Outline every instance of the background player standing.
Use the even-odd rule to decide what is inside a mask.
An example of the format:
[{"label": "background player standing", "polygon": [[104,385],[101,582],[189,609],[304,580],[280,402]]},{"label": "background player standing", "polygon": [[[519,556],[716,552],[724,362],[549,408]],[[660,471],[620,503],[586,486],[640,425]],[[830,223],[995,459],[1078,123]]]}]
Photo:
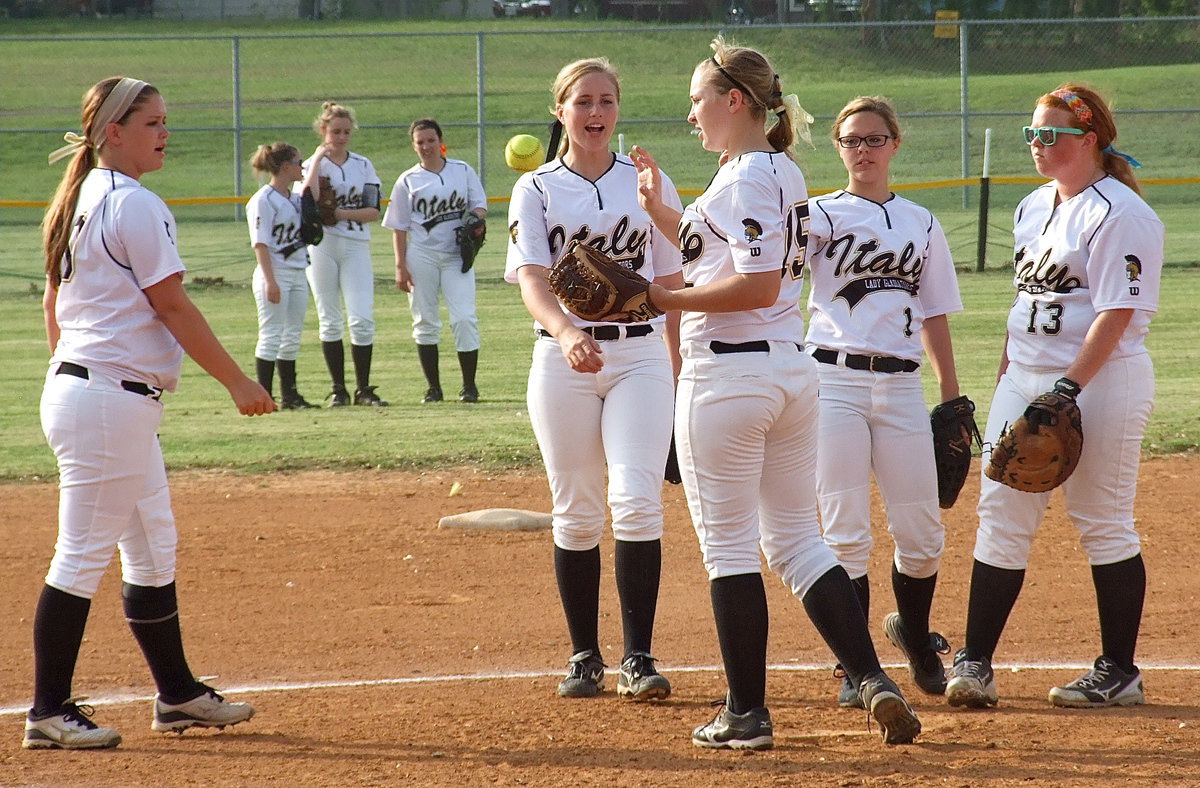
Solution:
[{"label": "background player standing", "polygon": [[72,678],[92,599],[116,547],[120,549],[125,617],[145,656],[157,687],[152,728],[159,731],[230,725],[250,719],[255,710],[247,703],[230,703],[194,677],[185,658],[180,629],[175,580],[177,536],[157,431],[162,415],[161,393],[175,390],[184,352],[227,388],[239,411],[246,415],[270,413],[276,408],[269,394],[239,369],[184,291],[173,216],[161,199],[140,185],[139,177],[162,168],[167,145],[166,104],[157,89],[137,79],[112,77],[95,84],[83,98],[82,135],[67,134],[69,145],[50,155],[51,162],[73,156],[43,222],[47,283],[44,301],[45,324],[52,355],[41,402],[42,427],[58,462],[60,481],[58,540],[34,618],[35,701],[27,716],[23,747],[79,749],[115,747],[122,740],[115,730],[98,727],[71,694]]},{"label": "background player standing", "polygon": [[476,376],[480,338],[475,308],[475,275],[473,269],[464,270],[457,236],[464,214],[471,211],[481,218],[487,217],[486,196],[476,172],[464,161],[446,158],[441,127],[433,118],[414,120],[409,129],[412,144],[420,159],[418,164],[401,174],[394,185],[382,225],[393,230],[397,288],[408,292],[413,324],[413,336],[428,387],[423,402],[441,401],[443,397],[439,375],[438,342],[442,324],[439,315],[439,292],[444,293],[462,375],[461,401],[474,403],[479,399]]},{"label": "background player standing", "polygon": [[380,181],[370,160],[347,149],[352,133],[357,127],[353,110],[327,100],[313,126],[322,141],[303,165],[305,176],[304,188],[319,194],[318,178],[328,177],[336,192],[339,206],[335,212],[338,223],[325,228],[322,243],[310,247],[308,276],[318,311],[319,334],[326,363],[332,379],[331,406],[349,405],[351,401],[345,385],[344,320],[348,321],[356,385],[353,403],[360,405],[386,406],[369,383],[376,325],[373,314],[374,294],[374,277],[369,248],[370,224],[379,218]]},{"label": "background player standing", "polygon": [[[1154,371],[1144,341],[1158,300],[1163,253],[1163,225],[1142,198],[1129,158],[1115,150],[1116,126],[1110,109],[1093,90],[1068,84],[1039,98],[1025,135],[1038,173],[1052,179],[1022,200],[1014,214],[1014,283],[1018,292],[1008,317],[1006,339],[984,437],[985,449],[995,444],[1003,429],[1020,417],[1032,399],[1051,389],[1078,400],[1085,442],[1077,468],[1062,486],[1067,509],[1089,560],[1098,606],[1102,654],[1082,677],[1050,690],[1049,701],[1056,706],[1093,707],[1144,703],[1142,680],[1133,660],[1147,581],[1133,514],[1142,440],[1154,399]],[[1052,494],[1019,492],[982,476],[979,515],[964,648],[956,654],[946,695],[951,706],[985,707],[999,702],[991,660],[1022,585],[1031,544]]]},{"label": "background player standing", "polygon": [[[893,682],[882,672],[850,579],[820,535],[815,498],[817,399],[816,362],[802,351],[803,317],[799,310],[808,209],[805,181],[790,152],[804,113],[795,96],[783,97],[779,78],[770,62],[756,50],[732,46],[719,37],[711,44],[716,54],[697,65],[691,81],[689,117],[705,149],[720,154],[723,163],[706,190],[683,214],[661,200],[661,179],[653,158],[635,147],[642,202],[664,234],[676,229],[690,287],[673,289],[651,284],[650,299],[661,309],[683,309],[680,331],[682,363],[676,400],[675,435],[683,483],[708,574],[714,616],[729,688],[724,707],[712,721],[693,730],[693,744],[710,748],[763,749],[773,747],[773,726],[765,701],[768,613],[759,552],[804,606],[815,626],[845,667],[888,743],[911,742],[920,731],[919,721]],[[775,117],[768,132],[764,127],[768,111]]]},{"label": "background player standing", "polygon": [[301,214],[301,194],[292,192],[292,185],[302,177],[300,154],[295,147],[282,142],[260,146],[252,159],[252,168],[270,178],[247,203],[247,219],[251,242],[257,263],[252,281],[258,315],[259,331],[255,352],[257,381],[271,393],[275,369],[279,372],[281,394],[280,407],[284,409],[300,409],[314,407],[299,394],[296,383],[296,360],[300,345],[309,293],[306,272],[308,257],[306,244],[300,238]]},{"label": "background player standing", "polygon": [[[844,106],[833,123],[832,137],[850,178],[846,188],[811,200],[807,257],[811,281],[806,349],[818,362],[820,401],[817,492],[825,538],[852,579],[864,613],[869,620],[870,478],[873,473],[886,506],[888,529],[896,544],[890,579],[899,611],[885,617],[886,638],[906,653],[913,680],[925,693],[944,693],[945,671],[939,654],[950,650],[942,635],[929,632],[929,618],[944,542],[930,422],[918,372],[923,346],[938,380],[943,403],[960,396],[947,314],[962,310],[951,253],[939,223],[927,209],[890,192],[889,167],[901,144],[901,128],[892,102],[881,97],[857,97]],[[838,700],[842,706],[860,706],[857,690],[846,676]]]},{"label": "background player standing", "polygon": [[[555,574],[574,652],[558,692],[565,697],[592,697],[604,688],[604,667],[598,636],[600,541],[605,522],[605,478],[608,474],[607,504],[612,514],[616,584],[620,598],[625,649],[618,680],[618,695],[636,700],[668,697],[671,684],[655,670],[651,648],[660,577],[663,522],[661,493],[671,433],[673,380],[672,357],[677,346],[677,313],[635,325],[587,323],[567,313],[549,289],[545,273],[573,241],[591,245],[650,279],[682,287],[679,253],[638,205],[636,171],[630,159],[608,149],[619,116],[620,90],[618,75],[605,58],[571,62],[560,71],[553,84],[554,112],[565,133],[558,158],[517,180],[510,205],[506,281],[519,283],[523,300],[535,321],[536,339],[527,392],[530,417],[547,472],[552,497]],[[673,186],[667,180],[663,188],[667,204],[680,205]]]}]

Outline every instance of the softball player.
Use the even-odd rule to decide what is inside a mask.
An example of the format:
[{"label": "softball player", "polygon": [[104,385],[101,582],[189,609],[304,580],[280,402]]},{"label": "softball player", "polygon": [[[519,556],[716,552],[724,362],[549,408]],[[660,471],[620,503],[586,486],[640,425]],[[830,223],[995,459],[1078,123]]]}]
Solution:
[{"label": "softball player", "polygon": [[115,730],[98,727],[91,719],[92,709],[71,696],[72,678],[92,599],[116,547],[121,557],[125,616],[158,685],[151,728],[160,731],[231,725],[250,719],[255,711],[248,703],[230,703],[193,676],[183,652],[176,598],[175,573],[176,532],[157,431],[162,415],[161,393],[175,390],[184,351],[227,388],[239,411],[246,415],[269,413],[276,407],[267,391],[243,374],[184,291],[174,219],[162,200],[138,183],[141,175],[162,168],[168,136],[165,101],[154,87],[137,79],[113,77],[95,84],[83,98],[82,135],[67,134],[68,145],[51,154],[50,162],[72,157],[43,223],[47,284],[43,305],[51,358],[41,403],[42,428],[59,464],[60,487],[58,540],[34,618],[35,701],[27,716],[23,747],[81,749],[116,747],[122,738]]},{"label": "softball player", "polygon": [[[985,434],[985,452],[1036,396],[1051,389],[1078,399],[1085,439],[1079,465],[1062,487],[1068,514],[1080,532],[1082,548],[1088,557],[1097,598],[1102,654],[1082,677],[1049,691],[1051,705],[1093,707],[1144,703],[1142,682],[1134,657],[1146,585],[1145,572],[1133,515],[1142,437],[1154,402],[1154,373],[1144,342],[1158,300],[1163,253],[1163,225],[1141,197],[1129,156],[1115,151],[1116,128],[1109,106],[1091,89],[1069,84],[1039,98],[1025,135],[1038,173],[1052,179],[1022,200],[1014,215],[1014,282],[1017,294],[1008,317],[1006,342]],[[964,647],[956,654],[946,695],[951,706],[987,707],[999,702],[991,661],[1006,621],[1021,590],[1031,544],[1051,494],[1019,492],[983,477]]]},{"label": "softball player", "polygon": [[[714,616],[729,688],[722,710],[710,722],[693,730],[692,743],[705,748],[765,749],[773,746],[773,726],[765,701],[768,616],[759,552],[804,606],[814,624],[844,666],[889,743],[911,742],[921,729],[917,717],[880,666],[850,579],[820,535],[815,496],[817,401],[816,361],[802,351],[803,319],[799,306],[809,206],[804,178],[789,152],[805,114],[794,96],[784,98],[774,66],[758,51],[729,45],[719,36],[712,44],[716,56],[699,63],[692,78],[690,117],[706,150],[721,153],[722,165],[704,193],[681,214],[662,202],[657,166],[645,150],[634,148],[643,202],[660,229],[677,228],[689,288],[670,289],[652,284],[650,298],[659,308],[683,310],[680,330],[683,365],[679,377],[675,413],[675,436],[683,482],[710,582]],[[768,133],[764,126],[768,111],[776,117]]]},{"label": "softball player", "polygon": [[270,179],[247,203],[247,215],[251,244],[258,264],[253,275],[253,288],[258,314],[259,331],[255,354],[256,372],[259,383],[270,393],[276,368],[279,372],[281,392],[280,406],[284,409],[302,409],[314,407],[299,394],[296,384],[296,362],[308,299],[308,284],[305,272],[308,265],[307,247],[300,238],[300,195],[292,191],[292,184],[301,179],[301,161],[298,149],[283,142],[260,146],[251,162],[253,168]]},{"label": "softball player", "polygon": [[353,110],[328,100],[313,125],[322,141],[302,166],[305,176],[304,188],[319,194],[318,180],[322,176],[329,178],[337,194],[339,206],[335,212],[338,224],[324,228],[322,243],[309,247],[310,264],[307,273],[318,311],[319,334],[326,363],[332,379],[331,406],[348,406],[351,400],[345,385],[343,302],[349,326],[356,387],[353,402],[358,405],[386,406],[369,383],[375,332],[374,309],[374,277],[369,250],[370,224],[379,218],[380,181],[370,160],[348,150],[350,138],[357,127]]},{"label": "softball player", "polygon": [[[890,192],[888,169],[901,144],[900,126],[893,105],[883,97],[857,97],[843,107],[833,123],[832,136],[849,176],[847,188],[811,200],[807,259],[812,283],[808,303],[810,319],[805,348],[818,362],[820,407],[816,487],[825,539],[851,577],[864,613],[869,617],[870,480],[873,473],[887,508],[888,530],[896,543],[890,579],[898,610],[884,618],[885,637],[906,654],[912,678],[924,692],[945,693],[945,670],[939,654],[950,650],[942,635],[929,632],[929,617],[944,543],[931,429],[918,370],[924,345],[940,385],[941,402],[960,396],[946,314],[962,310],[952,258],[940,225],[928,210]],[[838,704],[859,707],[858,692],[845,676]]]},{"label": "softball player", "polygon": [[457,235],[464,213],[473,212],[481,218],[486,217],[486,196],[476,172],[464,161],[445,158],[442,130],[435,119],[423,118],[410,124],[410,138],[421,161],[398,177],[382,225],[393,230],[397,288],[408,292],[418,355],[428,386],[423,402],[443,400],[438,365],[438,344],[441,327],[438,294],[444,293],[463,379],[460,401],[477,403],[479,395],[475,379],[480,339],[475,307],[475,277],[473,269],[464,271]]},{"label": "softball player", "polygon": [[[534,318],[536,335],[527,393],[531,422],[544,460],[552,496],[555,573],[574,653],[557,692],[564,697],[592,697],[604,688],[604,663],[598,643],[600,541],[605,521],[605,477],[615,539],[614,556],[616,582],[621,604],[624,645],[617,694],[634,700],[667,698],[670,682],[655,669],[651,648],[660,576],[663,523],[661,492],[671,433],[673,380],[672,357],[677,346],[678,314],[635,325],[587,323],[567,313],[550,291],[545,274],[572,239],[594,246],[647,278],[682,287],[679,254],[638,205],[636,171],[629,158],[608,149],[619,114],[620,88],[617,74],[605,58],[575,61],[561,69],[553,85],[555,113],[565,132],[558,158],[516,181],[510,205],[506,281],[520,284],[523,301]],[[680,205],[670,181],[664,187],[668,204]]]}]

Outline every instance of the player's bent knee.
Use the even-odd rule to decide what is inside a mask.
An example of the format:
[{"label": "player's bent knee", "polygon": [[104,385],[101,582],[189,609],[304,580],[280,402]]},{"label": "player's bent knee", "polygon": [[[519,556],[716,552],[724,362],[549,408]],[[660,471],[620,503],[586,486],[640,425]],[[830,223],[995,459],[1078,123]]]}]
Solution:
[{"label": "player's bent knee", "polygon": [[899,573],[908,577],[916,579],[930,578],[940,570],[941,556],[940,550],[937,555],[932,557],[916,557],[897,553],[894,559],[894,565]]},{"label": "player's bent knee", "polygon": [[601,522],[597,527],[584,529],[560,527],[557,523],[552,527],[553,539],[554,544],[561,549],[572,551],[585,551],[593,549],[600,543],[603,526]]}]

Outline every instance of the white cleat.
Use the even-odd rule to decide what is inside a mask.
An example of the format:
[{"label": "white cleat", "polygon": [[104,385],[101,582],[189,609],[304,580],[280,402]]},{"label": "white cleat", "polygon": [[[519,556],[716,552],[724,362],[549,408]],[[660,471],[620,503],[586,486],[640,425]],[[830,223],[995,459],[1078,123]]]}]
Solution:
[{"label": "white cleat", "polygon": [[255,708],[248,703],[236,703],[227,701],[213,689],[202,684],[204,691],[199,697],[180,704],[167,704],[156,696],[152,730],[160,732],[173,732],[180,733],[191,727],[215,727],[219,729],[251,719],[255,713]]},{"label": "white cleat", "polygon": [[89,719],[94,713],[92,706],[76,704],[84,697],[71,698],[51,714],[41,718],[27,717],[22,747],[28,749],[102,749],[115,747],[121,743],[121,735],[115,730],[100,727]]}]

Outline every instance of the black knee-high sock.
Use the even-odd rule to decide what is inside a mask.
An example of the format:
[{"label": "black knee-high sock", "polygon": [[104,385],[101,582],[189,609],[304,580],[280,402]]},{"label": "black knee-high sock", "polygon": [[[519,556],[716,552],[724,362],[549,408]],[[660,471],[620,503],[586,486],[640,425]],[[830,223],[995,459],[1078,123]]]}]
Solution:
[{"label": "black knee-high sock", "polygon": [[991,661],[1008,617],[1019,595],[1026,571],[1002,569],[974,560],[969,597],[965,647],[967,659],[974,660],[984,658]]},{"label": "black knee-high sock", "polygon": [[661,573],[661,540],[638,542],[616,540],[614,548],[614,565],[616,584],[621,604],[625,654],[635,651],[651,652],[651,648]]},{"label": "black knee-high sock", "polygon": [[90,608],[90,600],[67,593],[47,585],[43,588],[36,607],[33,630],[35,672],[33,709],[35,716],[46,716],[63,704],[71,696],[71,683]]},{"label": "black knee-high sock", "polygon": [[373,352],[373,345],[357,345],[351,344],[352,359],[355,371],[356,386],[359,391],[365,390],[369,386]]},{"label": "black knee-high sock", "polygon": [[592,649],[600,657],[598,642],[598,616],[600,575],[601,567],[599,546],[585,551],[564,550],[556,545],[554,549],[555,572],[561,601],[566,619],[574,653]]},{"label": "black knee-high sock", "polygon": [[438,351],[438,344],[425,345],[417,344],[418,355],[424,376],[425,376],[429,387],[440,389],[440,381]]},{"label": "black knee-high sock", "polygon": [[869,622],[870,600],[871,597],[869,579],[866,574],[858,578],[851,578],[854,588],[857,597],[865,619]]},{"label": "black knee-high sock", "polygon": [[144,655],[161,696],[169,702],[183,702],[196,696],[197,682],[190,670],[183,650],[175,583],[155,588],[124,583],[122,587],[126,620]]},{"label": "black knee-high sock", "polygon": [[710,582],[710,593],[716,627],[728,685],[727,709],[732,713],[742,714],[765,705],[766,657],[769,624],[766,597],[761,574],[753,573],[721,577]]},{"label": "black knee-high sock", "polygon": [[296,364],[295,360],[291,360],[277,359],[276,366],[278,370],[281,395],[285,397],[289,396],[293,396],[297,394],[296,376]]},{"label": "black knee-high sock", "polygon": [[462,373],[463,384],[464,388],[476,387],[476,374],[478,358],[478,350],[473,351],[458,351],[458,357]]},{"label": "black knee-high sock", "polygon": [[1143,608],[1146,583],[1145,565],[1140,553],[1132,558],[1112,564],[1091,566],[1091,571],[1097,598],[1103,653],[1112,659],[1124,671],[1131,672],[1135,669],[1134,656]]},{"label": "black knee-high sock", "polygon": [[806,611],[817,630],[830,648],[856,688],[864,677],[877,673],[881,669],[854,585],[842,566],[836,566],[820,577],[802,599]]},{"label": "black knee-high sock", "polygon": [[270,394],[273,394],[273,384],[276,362],[256,357],[255,360],[257,382]]},{"label": "black knee-high sock", "polygon": [[909,648],[918,648],[927,646],[929,642],[929,624],[930,612],[937,581],[937,573],[925,578],[914,578],[900,572],[893,562],[892,567],[892,587]]},{"label": "black knee-high sock", "polygon": [[344,345],[341,339],[335,341],[322,341],[322,351],[334,389],[345,389],[345,368]]}]

